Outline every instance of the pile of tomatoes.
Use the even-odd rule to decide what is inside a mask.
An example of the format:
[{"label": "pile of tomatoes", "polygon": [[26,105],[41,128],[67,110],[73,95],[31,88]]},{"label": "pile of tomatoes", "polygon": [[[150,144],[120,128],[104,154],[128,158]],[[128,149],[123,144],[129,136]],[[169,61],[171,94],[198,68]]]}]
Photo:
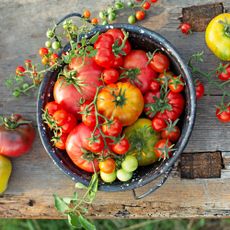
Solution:
[{"label": "pile of tomatoes", "polygon": [[[143,50],[133,50],[128,38],[128,33],[119,29],[110,29],[104,33],[100,34],[93,45],[97,51],[94,57],[75,55],[60,73],[53,90],[54,101],[48,102],[44,107],[43,120],[54,133],[52,140],[55,147],[65,151],[77,167],[89,173],[100,172],[101,179],[105,182],[110,183],[117,179],[121,181],[127,181],[131,179],[135,170],[140,166],[145,166],[153,163],[161,159],[165,159],[171,156],[174,144],[178,141],[181,134],[178,122],[184,110],[185,102],[183,92],[185,84],[181,76],[176,76],[170,69],[170,60],[164,53],[157,51],[149,55]],[[82,46],[79,42],[78,47]]]}]

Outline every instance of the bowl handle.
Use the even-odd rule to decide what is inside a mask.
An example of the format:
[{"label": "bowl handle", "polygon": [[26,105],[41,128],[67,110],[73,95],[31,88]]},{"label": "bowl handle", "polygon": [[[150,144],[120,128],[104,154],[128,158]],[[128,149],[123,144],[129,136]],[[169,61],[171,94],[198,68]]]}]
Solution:
[{"label": "bowl handle", "polygon": [[[79,13],[72,13],[68,14],[59,20],[56,24],[57,25],[61,24],[62,22],[69,18],[76,17],[83,18],[83,16]],[[89,20],[85,20],[90,23],[92,21]]]},{"label": "bowl handle", "polygon": [[173,167],[172,165],[166,172],[160,175],[160,176],[162,179],[156,184],[146,192],[140,195],[137,195],[135,189],[131,190],[133,191],[133,195],[136,200],[142,199],[143,198],[149,195],[154,192],[162,186],[166,181],[167,180],[170,173]]}]

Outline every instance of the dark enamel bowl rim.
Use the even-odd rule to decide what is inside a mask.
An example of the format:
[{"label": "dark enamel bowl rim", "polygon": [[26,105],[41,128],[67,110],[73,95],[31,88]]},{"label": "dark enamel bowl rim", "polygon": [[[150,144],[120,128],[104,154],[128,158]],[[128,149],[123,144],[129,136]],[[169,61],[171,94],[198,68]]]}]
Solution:
[{"label": "dark enamel bowl rim", "polygon": [[[185,132],[182,140],[180,144],[173,154],[173,157],[168,160],[167,163],[162,166],[161,170],[154,174],[149,176],[143,180],[130,182],[127,186],[123,187],[119,185],[109,184],[103,184],[99,185],[99,190],[104,191],[121,191],[134,189],[145,185],[149,183],[161,175],[167,172],[174,164],[177,160],[184,149],[187,143],[192,131],[195,119],[196,103],[196,99],[194,86],[191,75],[186,65],[172,44],[159,34],[155,32],[145,28],[137,26],[126,24],[118,23],[113,25],[99,26],[95,27],[87,36],[91,36],[97,32],[103,32],[111,28],[120,28],[137,33],[137,32],[154,40],[158,43],[173,56],[179,65],[183,72],[186,77],[187,85],[189,94],[190,106],[189,110],[190,112]],[[37,105],[37,121],[39,134],[43,145],[46,151],[51,158],[61,171],[72,178],[72,180],[80,182],[84,184],[88,184],[88,181],[78,176],[65,167],[55,153],[49,143],[49,140],[43,128],[42,121],[42,102],[41,97],[45,89],[46,85],[49,79],[45,77],[39,89]]]}]

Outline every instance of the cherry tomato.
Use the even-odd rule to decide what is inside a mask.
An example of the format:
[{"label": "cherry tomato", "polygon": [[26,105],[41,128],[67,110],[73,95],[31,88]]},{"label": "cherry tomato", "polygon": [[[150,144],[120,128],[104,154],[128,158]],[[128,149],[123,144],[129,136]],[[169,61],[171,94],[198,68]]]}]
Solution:
[{"label": "cherry tomato", "polygon": [[164,119],[156,117],[154,117],[152,121],[152,126],[153,130],[157,131],[158,132],[159,132],[166,128],[167,126],[167,125]]},{"label": "cherry tomato", "polygon": [[49,52],[49,50],[45,47],[43,47],[39,49],[39,55],[42,57],[48,54]]},{"label": "cherry tomato", "polygon": [[101,171],[100,172],[100,176],[103,181],[107,183],[111,183],[116,180],[116,171],[113,172],[108,174],[109,173],[105,173]]},{"label": "cherry tomato", "polygon": [[226,122],[230,122],[230,105],[224,105],[224,108],[218,107],[216,110],[216,116],[219,120],[220,121],[225,123]]},{"label": "cherry tomato", "polygon": [[68,135],[69,134],[63,133],[60,138],[60,139],[55,142],[55,147],[62,150],[65,150],[65,145]]},{"label": "cherry tomato", "polygon": [[91,14],[89,10],[85,10],[83,13],[83,17],[88,19],[89,17],[90,19]]},{"label": "cherry tomato", "polygon": [[92,18],[91,22],[93,25],[97,25],[99,22],[98,18]]},{"label": "cherry tomato", "polygon": [[119,78],[119,72],[115,69],[111,68],[109,69],[105,69],[102,73],[103,79],[106,84],[116,83]]},{"label": "cherry tomato", "polygon": [[145,17],[145,12],[141,10],[139,11],[137,11],[135,15],[137,20],[139,20],[139,21],[144,19]]},{"label": "cherry tomato", "polygon": [[184,84],[182,79],[180,77],[174,76],[176,77],[172,77],[169,81],[169,88],[172,92],[177,93],[178,93],[182,92],[184,88]]},{"label": "cherry tomato", "polygon": [[124,60],[122,56],[123,55],[117,55],[119,56],[115,56],[115,58],[113,66],[115,68],[123,67]]},{"label": "cherry tomato", "polygon": [[154,78],[150,84],[150,90],[154,92],[159,91],[161,86],[159,82],[160,81],[158,81],[155,79]]},{"label": "cherry tomato", "polygon": [[43,65],[47,65],[49,61],[49,58],[47,56],[43,56],[41,60],[41,62]]},{"label": "cherry tomato", "polygon": [[131,24],[135,24],[136,20],[136,19],[135,15],[130,15],[128,18],[128,22]]},{"label": "cherry tomato", "polygon": [[53,101],[52,102],[48,102],[46,105],[44,110],[46,111],[47,110],[49,115],[53,116],[53,115],[56,111],[61,109],[61,107],[57,102]]},{"label": "cherry tomato", "polygon": [[156,3],[158,1],[156,0],[151,0],[152,3]]},{"label": "cherry tomato", "polygon": [[115,118],[115,119],[108,123],[109,122],[105,122],[102,126],[102,129],[103,133],[109,136],[115,136],[115,137],[119,135],[121,133],[122,129],[122,124],[119,120]]},{"label": "cherry tomato", "polygon": [[179,27],[182,33],[187,34],[191,33],[191,25],[188,23],[182,23]]},{"label": "cherry tomato", "polygon": [[197,80],[195,83],[196,96],[197,100],[201,99],[203,97],[205,90],[203,83],[201,81]]},{"label": "cherry tomato", "polygon": [[172,145],[170,141],[165,139],[163,139],[159,140],[154,146],[154,150],[156,155],[156,157],[164,159],[169,158],[171,155],[171,147]]},{"label": "cherry tomato", "polygon": [[91,111],[85,114],[82,114],[82,122],[87,126],[91,128],[94,128],[96,124],[96,120],[95,111],[94,109],[93,111]]},{"label": "cherry tomato", "polygon": [[125,138],[122,139],[118,142],[116,144],[112,144],[112,151],[117,154],[122,155],[126,153],[127,152],[128,152],[130,146],[128,140]]},{"label": "cherry tomato", "polygon": [[132,172],[128,172],[123,169],[119,169],[117,172],[117,177],[120,181],[124,182],[130,180],[132,177],[133,173]]},{"label": "cherry tomato", "polygon": [[168,69],[170,64],[169,58],[164,54],[159,52],[155,53],[150,63],[150,67],[155,71],[161,73],[162,73]]},{"label": "cherry tomato", "polygon": [[87,149],[92,152],[94,153],[98,153],[102,151],[104,148],[104,142],[102,136],[97,136],[95,139],[91,140],[89,139],[85,140],[87,144]]},{"label": "cherry tomato", "polygon": [[168,139],[170,141],[175,142],[179,139],[180,135],[180,133],[181,133],[179,128],[176,126],[171,129],[170,130],[166,128],[167,129],[164,129],[161,133],[161,137],[164,139]]},{"label": "cherry tomato", "polygon": [[142,6],[143,9],[148,10],[151,6],[151,4],[147,1],[143,3]]},{"label": "cherry tomato", "polygon": [[26,59],[24,62],[26,67],[27,66],[29,68],[33,67],[32,66],[32,61],[30,59]]},{"label": "cherry tomato", "polygon": [[128,157],[127,155],[121,165],[122,166],[122,170],[123,169],[127,172],[132,172],[136,170],[138,166],[138,161],[136,157],[132,155],[128,155]]},{"label": "cherry tomato", "polygon": [[226,81],[230,79],[230,63],[226,68],[226,72],[223,72],[219,73],[218,78],[223,81]]},{"label": "cherry tomato", "polygon": [[108,158],[103,161],[100,161],[99,163],[99,167],[102,172],[109,174],[115,171],[116,165],[116,164],[115,160],[111,158]]},{"label": "cherry tomato", "polygon": [[53,114],[53,117],[56,122],[58,126],[61,126],[65,124],[67,120],[68,114],[69,116],[68,112],[62,109],[61,109],[57,111]]},{"label": "cherry tomato", "polygon": [[15,69],[17,70],[15,71],[17,76],[24,76],[23,72],[24,73],[25,72],[25,68],[23,66],[19,66]]}]

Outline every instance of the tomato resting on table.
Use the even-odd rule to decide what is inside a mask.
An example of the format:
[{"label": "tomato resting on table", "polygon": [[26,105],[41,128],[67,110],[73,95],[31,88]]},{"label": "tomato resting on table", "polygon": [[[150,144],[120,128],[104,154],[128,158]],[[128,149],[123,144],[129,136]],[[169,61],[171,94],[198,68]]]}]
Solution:
[{"label": "tomato resting on table", "polygon": [[[52,137],[53,146],[69,156],[73,163],[79,168],[90,173],[98,172],[102,180],[106,183],[111,183],[117,179],[123,182],[129,181],[135,175],[134,171],[140,166],[147,166],[159,160],[164,160],[172,156],[173,148],[180,137],[181,131],[178,121],[183,113],[185,105],[184,91],[185,87],[183,76],[172,71],[170,60],[166,53],[156,50],[151,53],[147,50],[133,49],[128,37],[128,32],[114,28],[95,36],[94,42],[85,41],[77,43],[75,52],[71,52],[71,58],[67,59],[67,63],[59,74],[53,90],[54,100],[47,103],[44,107],[44,121],[54,136]],[[228,109],[218,111],[217,117],[226,121]],[[90,56],[91,49],[95,53]],[[90,43],[90,47],[86,46]]]}]

